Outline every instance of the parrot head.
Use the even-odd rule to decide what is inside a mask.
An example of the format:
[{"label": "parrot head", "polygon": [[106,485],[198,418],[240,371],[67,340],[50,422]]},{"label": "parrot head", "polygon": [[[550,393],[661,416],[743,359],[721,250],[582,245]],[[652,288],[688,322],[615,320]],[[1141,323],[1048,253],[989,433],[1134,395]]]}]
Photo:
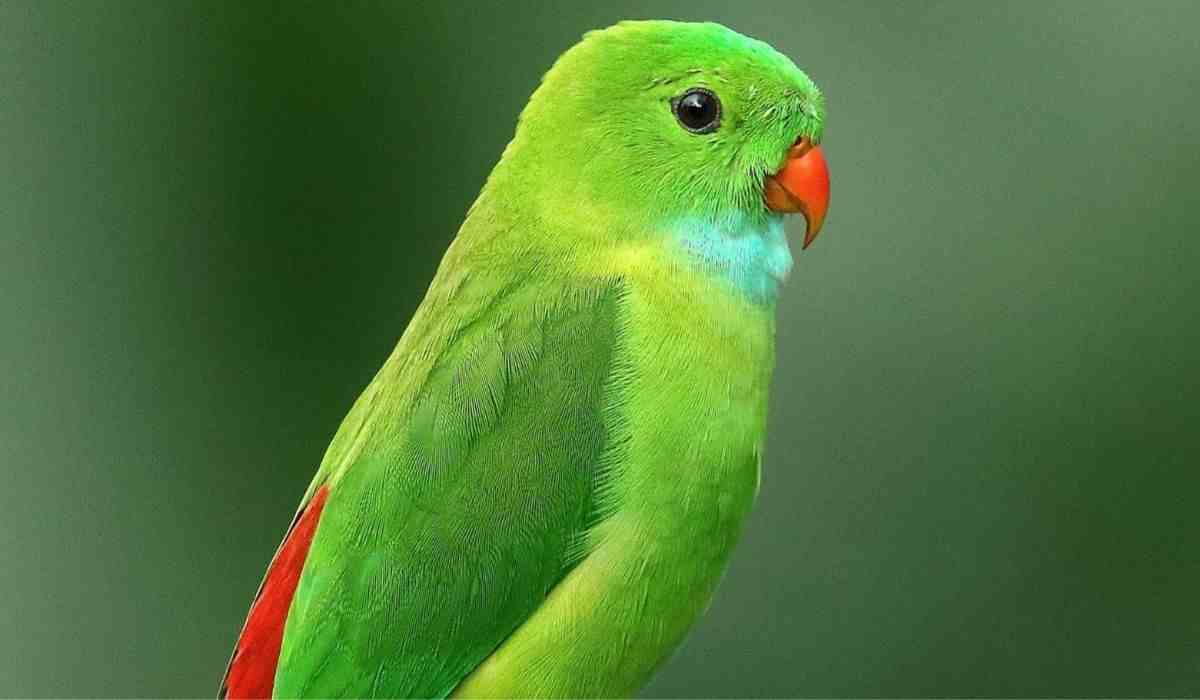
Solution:
[{"label": "parrot head", "polygon": [[697,230],[734,221],[743,230],[767,230],[786,213],[801,213],[808,223],[803,245],[807,247],[821,229],[829,199],[829,176],[820,144],[825,113],[821,91],[793,62],[767,44],[744,36],[718,24],[662,21],[627,21],[587,35],[556,62],[522,113],[515,136],[500,163],[553,188],[575,208],[601,207],[626,224],[626,231]]}]

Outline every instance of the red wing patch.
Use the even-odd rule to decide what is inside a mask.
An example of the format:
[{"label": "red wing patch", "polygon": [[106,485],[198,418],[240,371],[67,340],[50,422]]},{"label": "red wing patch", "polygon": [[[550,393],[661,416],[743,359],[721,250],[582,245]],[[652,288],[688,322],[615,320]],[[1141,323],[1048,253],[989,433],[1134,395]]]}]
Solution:
[{"label": "red wing patch", "polygon": [[328,486],[322,486],[297,520],[271,564],[260,591],[251,608],[228,669],[222,695],[231,699],[271,697],[286,619],[328,492]]}]

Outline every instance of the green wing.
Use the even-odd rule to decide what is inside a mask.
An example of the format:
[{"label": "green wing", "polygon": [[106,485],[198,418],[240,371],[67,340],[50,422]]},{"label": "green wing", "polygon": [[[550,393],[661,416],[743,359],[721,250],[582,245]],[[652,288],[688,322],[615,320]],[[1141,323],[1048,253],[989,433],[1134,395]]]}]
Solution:
[{"label": "green wing", "polygon": [[[362,440],[345,472],[332,487],[289,614],[275,682],[275,696],[446,696],[534,611],[579,557],[582,535],[598,515],[597,493],[612,416],[619,296],[616,289],[566,295],[550,304],[542,297],[495,304],[453,332],[421,381],[397,402],[370,398],[387,390],[373,385],[346,421],[352,424],[338,450]],[[385,367],[374,384],[402,381]]]}]

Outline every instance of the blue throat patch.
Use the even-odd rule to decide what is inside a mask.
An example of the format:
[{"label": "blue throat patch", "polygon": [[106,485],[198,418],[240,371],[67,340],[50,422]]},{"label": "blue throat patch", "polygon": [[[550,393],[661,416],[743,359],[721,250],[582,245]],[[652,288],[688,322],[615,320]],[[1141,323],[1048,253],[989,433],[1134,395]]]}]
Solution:
[{"label": "blue throat patch", "polygon": [[676,242],[689,257],[699,262],[703,268],[722,277],[758,304],[772,303],[777,297],[779,286],[787,277],[793,264],[784,229],[782,216],[772,215],[763,222],[753,222],[741,215],[716,220],[700,219],[684,219],[671,228],[676,236]]}]

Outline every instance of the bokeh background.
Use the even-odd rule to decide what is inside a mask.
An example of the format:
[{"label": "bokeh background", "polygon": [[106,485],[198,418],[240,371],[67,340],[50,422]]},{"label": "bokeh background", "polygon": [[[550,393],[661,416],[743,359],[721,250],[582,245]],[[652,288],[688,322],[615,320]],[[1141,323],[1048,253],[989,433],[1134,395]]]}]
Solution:
[{"label": "bokeh background", "polygon": [[713,608],[644,694],[648,696],[1200,695],[1200,409],[1200,216],[1200,3],[795,2],[419,3],[72,2],[0,1],[0,626],[0,695],[206,696],[214,693],[251,595],[336,425],[398,338],[541,73],[585,31],[628,17],[712,19],[775,44],[822,84],[830,104],[826,146],[834,176],[833,208],[820,242],[802,256],[783,298],[769,448],[760,500]]}]

